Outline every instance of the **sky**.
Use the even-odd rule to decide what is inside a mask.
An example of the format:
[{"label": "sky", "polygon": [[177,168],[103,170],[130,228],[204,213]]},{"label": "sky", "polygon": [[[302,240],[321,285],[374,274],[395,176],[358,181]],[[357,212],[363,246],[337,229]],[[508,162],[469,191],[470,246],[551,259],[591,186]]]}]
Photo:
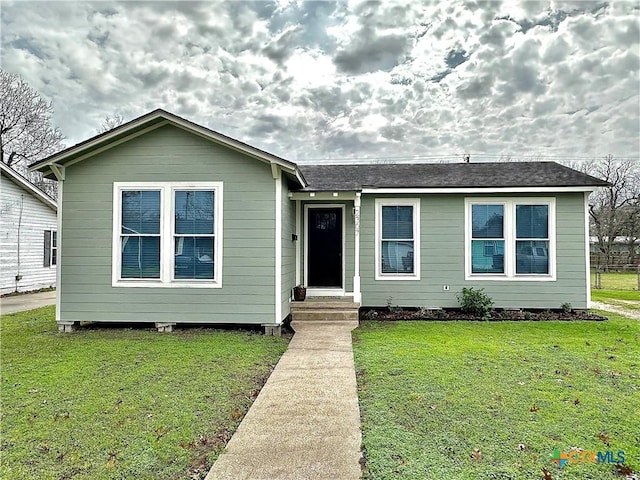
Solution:
[{"label": "sky", "polygon": [[54,104],[54,124],[62,130],[67,147],[95,135],[106,115],[120,114],[127,121],[158,107],[292,161],[460,161],[466,153],[474,160],[583,160],[611,155],[640,162],[640,1],[549,1],[503,2],[467,1],[303,2],[290,0],[243,2],[37,2],[1,0],[1,69],[19,75]]}]

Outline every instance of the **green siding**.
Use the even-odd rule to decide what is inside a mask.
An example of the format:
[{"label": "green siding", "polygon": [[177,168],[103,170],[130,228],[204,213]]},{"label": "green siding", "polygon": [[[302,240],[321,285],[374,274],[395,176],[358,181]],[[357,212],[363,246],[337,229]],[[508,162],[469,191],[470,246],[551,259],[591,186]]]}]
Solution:
[{"label": "green siding", "polygon": [[[275,260],[274,256],[275,184],[268,165],[175,127],[165,126],[67,168],[62,202],[64,238],[62,253],[61,321],[128,321],[216,323],[272,323],[274,319]],[[224,194],[223,289],[160,288],[111,287],[113,182],[222,181]]]},{"label": "green siding", "polygon": [[[574,308],[587,308],[583,193],[556,195],[556,281],[465,281],[464,248],[464,195],[420,195],[421,277],[419,281],[375,281],[375,255],[374,251],[375,231],[375,196],[363,195],[361,217],[361,286],[363,297],[362,305],[370,306],[385,306],[388,297],[392,297],[392,303],[403,306],[458,307],[456,295],[464,287],[483,288],[493,298],[496,307],[515,308],[559,308],[562,303],[570,302]],[[450,291],[443,291],[443,285],[449,285]]]}]

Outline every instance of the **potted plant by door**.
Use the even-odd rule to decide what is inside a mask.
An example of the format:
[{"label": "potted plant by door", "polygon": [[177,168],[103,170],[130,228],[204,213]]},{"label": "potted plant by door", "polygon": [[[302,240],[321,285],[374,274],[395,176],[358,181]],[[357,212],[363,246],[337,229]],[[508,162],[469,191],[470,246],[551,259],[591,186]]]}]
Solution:
[{"label": "potted plant by door", "polygon": [[303,285],[298,285],[293,288],[294,298],[295,301],[304,301],[306,297],[306,287]]}]

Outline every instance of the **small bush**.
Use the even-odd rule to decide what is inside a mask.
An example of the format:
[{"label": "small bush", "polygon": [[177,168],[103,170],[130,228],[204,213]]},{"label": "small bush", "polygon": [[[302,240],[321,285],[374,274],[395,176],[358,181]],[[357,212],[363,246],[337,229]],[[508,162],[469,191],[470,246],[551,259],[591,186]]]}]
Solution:
[{"label": "small bush", "polygon": [[398,314],[403,312],[403,308],[398,305],[393,306],[393,297],[389,296],[386,300],[386,305],[389,312],[394,314]]},{"label": "small bush", "polygon": [[466,287],[462,289],[462,292],[456,295],[461,307],[462,311],[482,318],[488,318],[492,310],[492,307],[494,303],[492,299],[485,293],[483,288],[475,289],[472,287]]},{"label": "small bush", "polygon": [[562,303],[560,307],[565,314],[569,314],[572,312],[573,308],[572,309],[572,304],[568,302]]}]

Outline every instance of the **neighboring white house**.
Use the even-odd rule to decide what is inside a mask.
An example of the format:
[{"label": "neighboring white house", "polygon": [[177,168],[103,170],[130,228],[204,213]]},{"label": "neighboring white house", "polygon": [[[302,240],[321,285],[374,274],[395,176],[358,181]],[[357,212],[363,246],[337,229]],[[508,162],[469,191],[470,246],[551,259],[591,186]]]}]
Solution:
[{"label": "neighboring white house", "polygon": [[56,286],[56,268],[58,253],[57,230],[57,203],[25,178],[1,162],[0,163],[0,293],[21,292]]}]

